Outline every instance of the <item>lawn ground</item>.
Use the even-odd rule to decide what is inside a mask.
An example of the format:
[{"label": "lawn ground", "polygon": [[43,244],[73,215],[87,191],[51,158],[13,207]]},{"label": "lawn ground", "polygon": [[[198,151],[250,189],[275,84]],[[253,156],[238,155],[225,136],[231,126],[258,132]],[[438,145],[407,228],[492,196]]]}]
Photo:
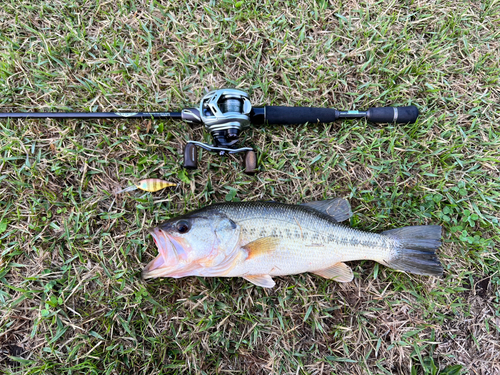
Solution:
[{"label": "lawn ground", "polygon": [[[188,139],[211,141],[202,128],[171,121],[1,120],[0,128],[0,373],[19,374],[500,374],[500,327],[499,218],[500,172],[500,3],[496,1],[245,1],[123,1],[87,0],[47,1],[3,0],[0,9],[0,106],[2,111],[173,111],[197,104],[208,88],[236,87],[251,92],[252,104],[312,106],[362,110],[372,106],[417,104],[422,114],[416,124],[375,126],[360,120],[323,125],[257,127],[246,131],[247,142],[257,149],[261,171],[254,177],[243,175],[240,156],[222,157],[204,152],[200,157],[200,169],[187,174],[181,167],[181,149]],[[438,224],[444,227],[444,243],[438,252],[445,270],[442,279],[403,274],[369,261],[352,262],[354,282],[341,284],[308,274],[277,278],[276,288],[267,291],[242,279],[200,278],[141,280],[141,270],[157,253],[147,229],[166,219],[213,202],[229,200],[271,200],[294,203],[336,196],[348,198],[354,212],[350,225],[364,230],[381,231],[408,225]],[[137,192],[115,195],[116,191],[149,176],[180,183],[177,188],[154,193]]]}]

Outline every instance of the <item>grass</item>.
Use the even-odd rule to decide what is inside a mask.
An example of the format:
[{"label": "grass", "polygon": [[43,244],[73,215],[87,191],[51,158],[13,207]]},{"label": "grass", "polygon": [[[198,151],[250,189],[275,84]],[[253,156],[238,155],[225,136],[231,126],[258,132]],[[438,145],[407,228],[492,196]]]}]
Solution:
[{"label": "grass", "polygon": [[[201,2],[72,0],[39,2],[4,0],[0,12],[0,106],[3,111],[65,110],[92,111],[180,109],[197,103],[207,88],[235,87],[249,91],[254,105],[320,106],[359,110],[382,105],[417,105],[422,113],[416,125],[374,126],[363,121],[345,121],[325,126],[259,127],[246,131],[247,142],[257,149],[262,172],[252,178],[242,173],[241,158],[202,154],[197,171],[187,173],[180,168],[182,147],[188,139],[210,141],[203,129],[172,121],[105,121],[1,120],[0,125],[0,370],[7,374],[269,374],[499,374],[500,310],[499,236],[500,154],[500,4],[495,1],[378,2],[241,1]],[[356,280],[342,285],[307,274],[278,278],[276,288],[267,291],[240,279],[194,278],[141,281],[140,271],[157,252],[146,229],[168,218],[220,200],[273,200],[295,203],[335,196],[347,197],[353,206],[352,226],[374,232],[414,224],[443,224],[445,245],[438,251],[446,272],[441,279],[402,274],[370,262],[352,262]],[[153,194],[137,192],[116,196],[114,192],[148,176],[179,182],[179,187]]]}]

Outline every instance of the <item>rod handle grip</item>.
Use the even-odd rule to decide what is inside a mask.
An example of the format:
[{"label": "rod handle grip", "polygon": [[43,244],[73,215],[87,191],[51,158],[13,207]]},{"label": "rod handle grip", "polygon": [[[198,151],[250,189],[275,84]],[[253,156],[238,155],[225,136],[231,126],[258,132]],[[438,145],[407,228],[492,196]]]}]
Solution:
[{"label": "rod handle grip", "polygon": [[416,121],[419,114],[418,108],[415,106],[405,106],[403,107],[389,107],[369,108],[367,112],[367,120],[374,123],[413,123]]},{"label": "rod handle grip", "polygon": [[290,125],[294,124],[317,123],[328,123],[336,121],[339,116],[339,112],[335,109],[311,107],[297,107],[275,106],[265,106],[265,116],[267,123],[272,124]]}]

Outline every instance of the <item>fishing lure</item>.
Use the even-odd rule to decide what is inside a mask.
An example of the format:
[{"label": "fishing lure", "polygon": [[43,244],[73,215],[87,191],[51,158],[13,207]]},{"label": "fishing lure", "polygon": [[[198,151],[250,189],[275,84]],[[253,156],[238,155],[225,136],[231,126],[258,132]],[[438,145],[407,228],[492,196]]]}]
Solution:
[{"label": "fishing lure", "polygon": [[151,192],[155,192],[168,187],[176,186],[176,184],[171,182],[166,181],[159,179],[145,179],[140,181],[135,185],[126,188],[117,192],[117,194],[133,191],[139,189],[145,191]]}]

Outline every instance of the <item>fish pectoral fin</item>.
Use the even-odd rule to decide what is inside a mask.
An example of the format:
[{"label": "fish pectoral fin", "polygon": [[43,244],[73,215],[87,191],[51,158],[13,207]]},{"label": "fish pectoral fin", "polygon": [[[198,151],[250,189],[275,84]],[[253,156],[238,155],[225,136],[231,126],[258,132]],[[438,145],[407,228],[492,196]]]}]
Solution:
[{"label": "fish pectoral fin", "polygon": [[248,254],[247,259],[251,259],[255,257],[260,255],[271,254],[276,250],[280,243],[280,239],[275,237],[263,237],[249,243],[244,246],[243,245],[243,249],[247,250]]},{"label": "fish pectoral fin", "polygon": [[275,283],[271,276],[267,275],[251,275],[247,276],[243,276],[243,278],[252,283],[258,286],[260,286],[266,288],[271,288],[275,286]]},{"label": "fish pectoral fin", "polygon": [[352,281],[354,276],[351,268],[344,263],[340,262],[328,268],[322,270],[316,271],[313,273],[328,279],[333,279],[339,282],[348,282]]},{"label": "fish pectoral fin", "polygon": [[338,222],[344,221],[348,219],[353,215],[351,209],[350,205],[348,201],[342,198],[335,198],[333,199],[304,203],[301,205],[309,207],[321,212],[330,216]]}]

